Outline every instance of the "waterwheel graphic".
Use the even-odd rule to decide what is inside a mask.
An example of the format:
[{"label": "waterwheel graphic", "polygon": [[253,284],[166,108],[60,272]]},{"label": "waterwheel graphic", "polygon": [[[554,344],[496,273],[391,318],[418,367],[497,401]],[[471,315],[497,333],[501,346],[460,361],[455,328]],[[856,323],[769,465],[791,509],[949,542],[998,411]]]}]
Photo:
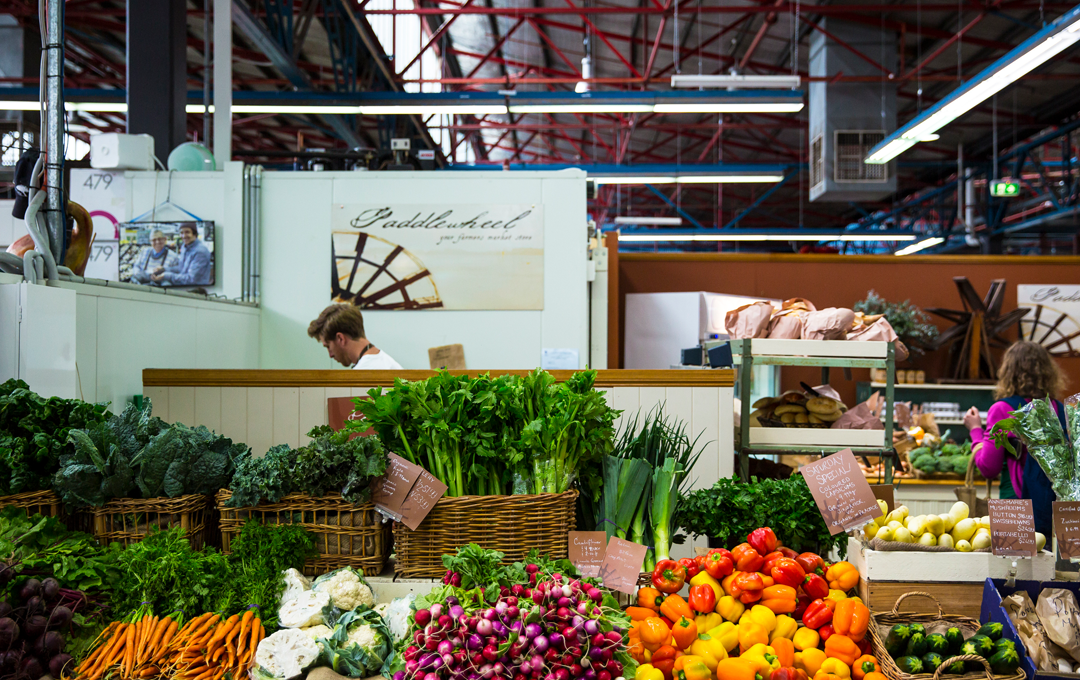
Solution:
[{"label": "waterwheel graphic", "polygon": [[1051,355],[1063,357],[1080,357],[1080,322],[1065,313],[1047,306],[1038,304],[1027,308],[1034,312],[1019,321],[1019,334],[1021,339],[1038,343],[1047,349]]},{"label": "waterwheel graphic", "polygon": [[379,237],[363,233],[334,231],[332,235],[332,295],[335,302],[352,303],[361,308],[374,309],[421,309],[442,308],[443,304],[432,276],[420,259],[404,248]]}]

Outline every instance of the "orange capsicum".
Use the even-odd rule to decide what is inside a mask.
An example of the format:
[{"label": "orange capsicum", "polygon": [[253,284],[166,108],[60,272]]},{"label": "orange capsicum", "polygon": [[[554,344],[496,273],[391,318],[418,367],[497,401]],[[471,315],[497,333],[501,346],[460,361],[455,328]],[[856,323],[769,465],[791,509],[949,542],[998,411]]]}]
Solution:
[{"label": "orange capsicum", "polygon": [[729,657],[718,662],[715,672],[715,677],[719,680],[757,680],[757,673],[755,667],[747,661],[738,657]]},{"label": "orange capsicum", "polygon": [[837,659],[850,666],[854,663],[855,659],[859,657],[861,652],[856,643],[845,635],[837,634],[833,634],[826,640],[824,650],[827,657]]},{"label": "orange capsicum", "polygon": [[866,675],[872,673],[880,673],[880,667],[876,659],[873,655],[866,654],[857,658],[851,667],[853,680],[863,680]]},{"label": "orange capsicum", "polygon": [[640,638],[640,632],[633,628],[628,632],[628,643],[627,650],[635,661],[641,664],[644,660],[644,647]]},{"label": "orange capsicum", "polygon": [[664,645],[659,648],[653,653],[650,661],[653,666],[658,669],[664,674],[665,680],[673,680],[674,664],[676,660],[680,655],[678,651],[673,647],[669,645]]},{"label": "orange capsicum", "polygon": [[826,573],[826,580],[828,581],[830,589],[838,590],[846,592],[858,585],[859,575],[857,568],[849,562],[842,561],[834,564],[829,567]]},{"label": "orange capsicum", "polygon": [[848,636],[854,641],[862,640],[866,634],[870,618],[870,613],[867,607],[855,598],[848,598],[837,603],[834,613],[832,623],[835,633]]},{"label": "orange capsicum", "polygon": [[688,603],[680,596],[676,594],[669,594],[660,607],[660,614],[674,622],[678,621],[681,616],[693,620],[694,614]]},{"label": "orange capsicum", "polygon": [[638,621],[648,619],[656,616],[656,612],[654,610],[642,607],[632,606],[628,606],[625,611],[630,617],[632,621]]},{"label": "orange capsicum", "polygon": [[748,543],[743,543],[735,547],[731,552],[732,558],[734,562],[734,567],[737,571],[752,572],[756,572],[764,565],[764,559],[763,555],[759,553]]},{"label": "orange capsicum", "polygon": [[655,612],[658,612],[665,596],[657,589],[649,587],[643,587],[638,589],[637,598],[637,606],[650,609]]},{"label": "orange capsicum", "polygon": [[740,654],[744,653],[756,644],[761,644],[768,645],[769,639],[768,633],[763,625],[750,621],[738,624],[738,637]]},{"label": "orange capsicum", "polygon": [[756,602],[761,599],[765,584],[761,574],[750,572],[740,572],[735,574],[730,584],[729,594],[745,604]]},{"label": "orange capsicum", "polygon": [[812,680],[848,680],[845,677],[823,671],[819,671],[813,678]]},{"label": "orange capsicum", "polygon": [[775,638],[769,644],[773,649],[782,667],[786,667],[793,666],[795,649],[792,641],[785,638]]},{"label": "orange capsicum", "polygon": [[712,676],[711,672],[703,659],[700,657],[692,655],[686,655],[676,658],[674,665],[674,676],[676,680],[711,680]]},{"label": "orange capsicum", "polygon": [[867,673],[862,680],[888,680],[886,676],[882,673],[878,672],[871,673]]},{"label": "orange capsicum", "polygon": [[640,632],[641,641],[644,647],[649,651],[654,652],[662,646],[668,643],[671,637],[671,631],[669,627],[663,620],[658,617],[653,617],[643,621],[637,628]]},{"label": "orange capsicum", "polygon": [[684,616],[679,618],[672,630],[672,636],[675,642],[675,647],[684,652],[689,649],[698,636],[697,626],[694,620],[688,618]]},{"label": "orange capsicum", "polygon": [[766,607],[777,614],[785,614],[794,612],[797,604],[797,591],[793,587],[785,585],[773,585],[763,589],[760,604]]}]

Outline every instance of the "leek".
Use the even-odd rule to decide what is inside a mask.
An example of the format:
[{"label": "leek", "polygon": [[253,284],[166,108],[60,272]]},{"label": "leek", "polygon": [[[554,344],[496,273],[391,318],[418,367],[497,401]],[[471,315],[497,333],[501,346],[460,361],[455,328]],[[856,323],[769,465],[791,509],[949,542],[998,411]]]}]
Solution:
[{"label": "leek", "polygon": [[603,460],[604,482],[600,510],[601,515],[597,519],[597,526],[602,525],[609,541],[613,535],[625,539],[628,534],[636,511],[645,493],[651,473],[651,467],[642,459],[625,459],[609,455]]},{"label": "leek", "polygon": [[674,458],[667,458],[660,467],[653,470],[652,496],[650,511],[655,561],[669,559],[670,555],[672,521],[679,494],[679,476],[683,472]]}]

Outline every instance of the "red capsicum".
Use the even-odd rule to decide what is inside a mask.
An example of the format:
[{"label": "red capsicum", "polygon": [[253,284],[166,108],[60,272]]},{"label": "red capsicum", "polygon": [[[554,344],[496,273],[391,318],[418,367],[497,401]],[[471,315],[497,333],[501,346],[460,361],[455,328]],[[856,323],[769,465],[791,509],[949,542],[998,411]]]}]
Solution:
[{"label": "red capsicum", "polygon": [[803,670],[792,667],[783,667],[779,669],[772,671],[768,680],[808,680],[807,673]]},{"label": "red capsicum", "polygon": [[817,574],[821,576],[825,576],[825,565],[824,561],[819,555],[808,552],[803,552],[795,558],[806,574]]},{"label": "red capsicum", "polygon": [[707,614],[713,612],[716,606],[716,593],[710,585],[702,584],[703,585],[691,586],[689,590],[689,602],[691,609],[700,614]]},{"label": "red capsicum", "polygon": [[774,551],[764,555],[764,562],[760,571],[767,575],[771,573],[771,570],[778,560],[783,559],[783,554],[778,551]]},{"label": "red capsicum", "polygon": [[796,559],[799,553],[785,546],[780,546],[776,549],[780,552],[786,557],[792,559]]},{"label": "red capsicum", "polygon": [[683,558],[678,560],[678,564],[684,568],[686,573],[686,580],[690,580],[699,573],[699,568],[697,562],[692,558]]},{"label": "red capsicum", "polygon": [[731,582],[730,594],[744,604],[749,604],[757,601],[761,599],[765,585],[761,575],[755,572],[738,572],[734,577]]},{"label": "red capsicum", "polygon": [[731,552],[732,558],[735,565],[735,570],[746,572],[756,572],[760,570],[764,563],[763,555],[758,552],[748,543],[743,543],[735,547]]},{"label": "red capsicum", "polygon": [[705,568],[707,573],[715,579],[719,581],[733,572],[734,568],[734,564],[731,552],[722,548],[710,550],[705,557]]},{"label": "red capsicum", "polygon": [[660,560],[657,564],[652,576],[652,582],[654,587],[662,593],[669,594],[677,593],[683,586],[687,579],[686,569],[674,560]]},{"label": "red capsicum", "polygon": [[[790,586],[797,589],[804,581],[806,577],[805,573],[801,566],[794,560],[786,557],[782,557],[774,561],[771,567],[770,572],[776,584]],[[825,597],[821,595],[816,597]]]},{"label": "red capsicum", "polygon": [[818,630],[819,635],[823,643],[827,641],[831,637],[835,634],[835,627],[831,624],[822,625]]},{"label": "red capsicum", "polygon": [[814,573],[811,573],[806,575],[801,584],[802,590],[812,599],[823,599],[827,597],[829,593],[829,589],[828,584],[824,578]]},{"label": "red capsicum", "polygon": [[803,593],[799,593],[795,611],[790,615],[797,621],[801,620],[804,613],[810,604],[815,599]]},{"label": "red capsicum", "polygon": [[835,606],[835,602],[831,600],[816,599],[810,603],[803,615],[802,621],[806,627],[817,630],[832,621]]},{"label": "red capsicum", "polygon": [[765,555],[777,549],[778,541],[772,529],[768,527],[761,527],[751,532],[747,537],[747,541],[760,555]]}]

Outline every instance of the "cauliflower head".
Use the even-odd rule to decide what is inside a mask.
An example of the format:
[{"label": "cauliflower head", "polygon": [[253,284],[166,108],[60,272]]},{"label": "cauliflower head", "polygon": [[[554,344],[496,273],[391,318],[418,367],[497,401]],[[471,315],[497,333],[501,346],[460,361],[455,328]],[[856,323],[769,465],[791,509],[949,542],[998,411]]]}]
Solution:
[{"label": "cauliflower head", "polygon": [[291,568],[282,573],[285,588],[280,600],[282,604],[298,598],[303,593],[311,590],[311,581],[300,573],[298,570]]},{"label": "cauliflower head", "polygon": [[338,621],[332,637],[325,641],[326,655],[334,671],[351,678],[365,678],[380,673],[388,673],[386,666],[393,654],[393,641],[384,621],[373,609],[362,607],[345,613]]},{"label": "cauliflower head", "polygon": [[323,624],[320,624],[300,629],[314,639],[324,639],[328,638],[333,634],[333,630],[329,627]]},{"label": "cauliflower head", "polygon": [[263,639],[258,645],[255,656],[255,663],[261,671],[258,675],[281,679],[291,678],[300,674],[318,659],[321,650],[316,641],[303,631],[294,629],[283,629]]},{"label": "cauliflower head", "polygon": [[416,595],[411,593],[405,597],[395,599],[387,605],[381,604],[374,609],[384,620],[395,642],[399,642],[408,636],[409,628],[412,615],[412,606]]},{"label": "cauliflower head", "polygon": [[304,628],[314,626],[325,622],[324,611],[330,607],[331,600],[329,595],[323,592],[305,591],[294,599],[283,603],[278,611],[279,623],[283,628]]},{"label": "cauliflower head", "polygon": [[343,568],[319,577],[314,583],[313,591],[328,594],[331,602],[334,607],[343,611],[350,611],[361,605],[372,607],[376,604],[372,590],[359,574],[352,568]]},{"label": "cauliflower head", "polygon": [[376,651],[379,646],[384,642],[385,637],[371,625],[365,624],[351,626],[347,631],[346,640],[346,645],[356,644],[369,653]]}]

